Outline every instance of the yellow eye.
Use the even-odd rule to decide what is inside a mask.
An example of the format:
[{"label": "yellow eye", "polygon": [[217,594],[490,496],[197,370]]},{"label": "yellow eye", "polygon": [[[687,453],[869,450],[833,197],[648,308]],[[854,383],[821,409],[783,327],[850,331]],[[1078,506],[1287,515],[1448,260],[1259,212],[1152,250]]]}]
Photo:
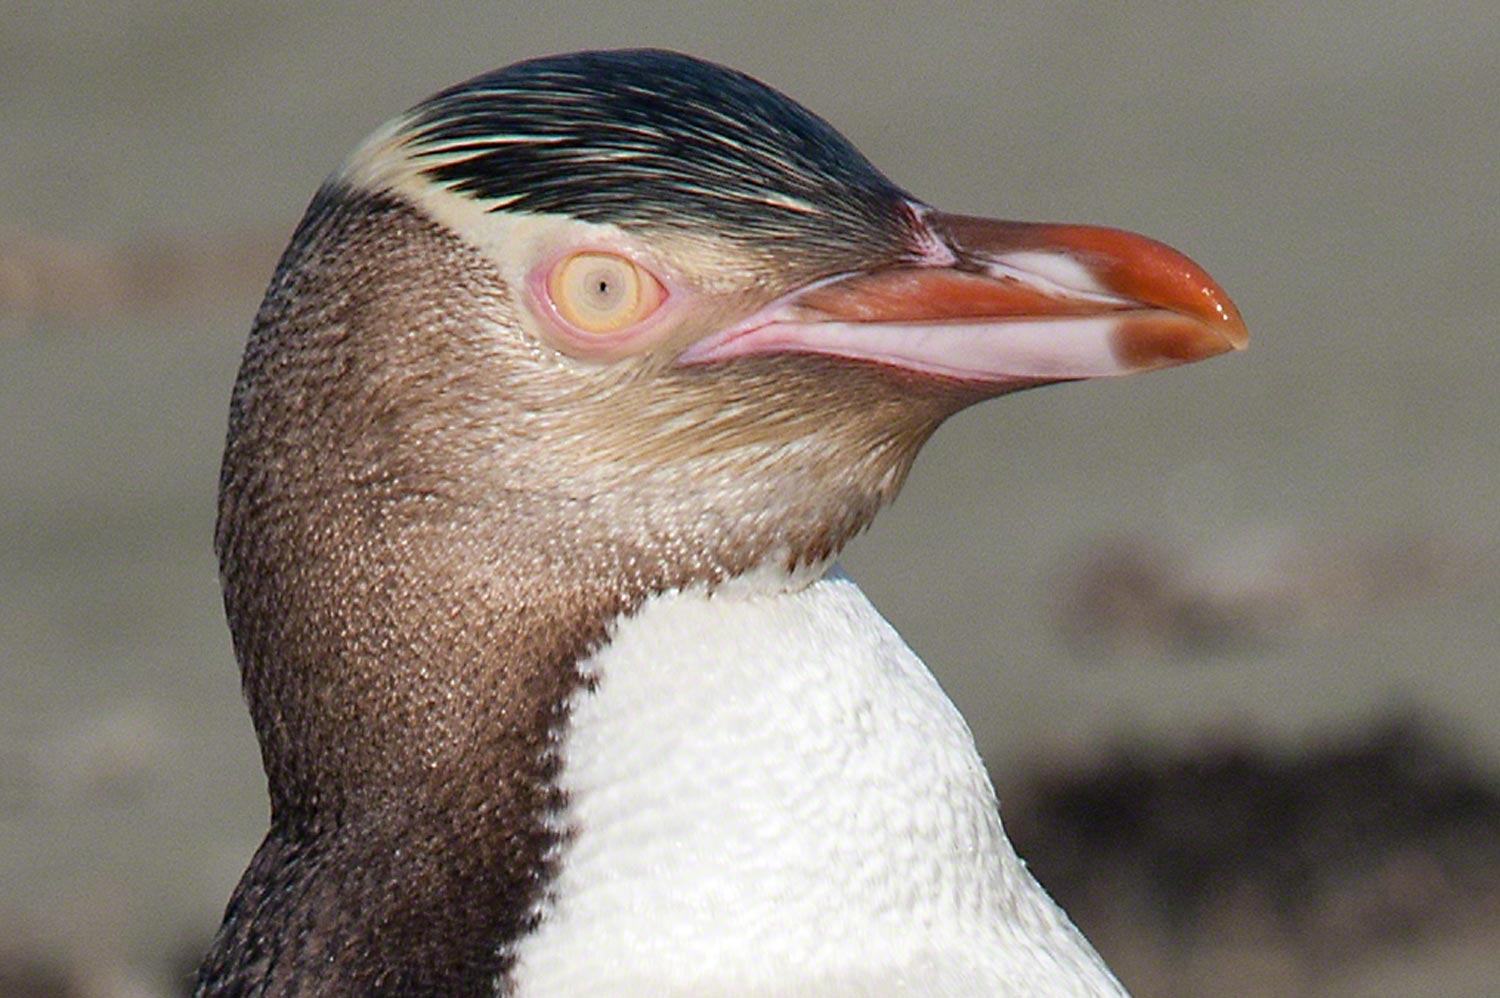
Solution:
[{"label": "yellow eye", "polygon": [[552,302],[561,317],[582,331],[594,334],[612,333],[632,325],[655,310],[664,296],[664,291],[652,275],[625,257],[598,251],[583,251],[561,260],[552,270],[547,279],[547,289]]}]

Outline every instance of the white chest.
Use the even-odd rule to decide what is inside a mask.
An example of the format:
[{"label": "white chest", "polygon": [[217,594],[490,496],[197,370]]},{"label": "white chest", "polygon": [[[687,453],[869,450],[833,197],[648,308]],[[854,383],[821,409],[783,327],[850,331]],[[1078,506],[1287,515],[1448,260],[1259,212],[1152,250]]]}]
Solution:
[{"label": "white chest", "polygon": [[568,840],[541,927],[519,943],[515,979],[520,998],[571,995],[1117,995],[1123,993],[1070,923],[1027,874],[1003,834],[994,795],[966,725],[925,667],[849,579],[835,572],[797,591],[731,590],[712,596],[689,592],[656,597],[618,625],[613,640],[587,664],[598,685],[577,699],[563,752]]}]

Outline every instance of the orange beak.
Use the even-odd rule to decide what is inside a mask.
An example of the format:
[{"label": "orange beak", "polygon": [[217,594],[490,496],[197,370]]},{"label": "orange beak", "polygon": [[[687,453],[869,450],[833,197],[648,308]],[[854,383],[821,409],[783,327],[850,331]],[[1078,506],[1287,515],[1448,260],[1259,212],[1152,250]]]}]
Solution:
[{"label": "orange beak", "polygon": [[777,302],[743,322],[696,342],[679,359],[689,365],[761,353],[804,352],[839,356],[983,385],[987,394],[1048,382],[1125,374],[1199,360],[1247,345],[1247,328],[1227,294],[1194,262],[1164,244],[1121,230],[1083,226],[1020,223],[943,214],[923,208],[932,246],[916,262],[842,275],[820,281]]}]

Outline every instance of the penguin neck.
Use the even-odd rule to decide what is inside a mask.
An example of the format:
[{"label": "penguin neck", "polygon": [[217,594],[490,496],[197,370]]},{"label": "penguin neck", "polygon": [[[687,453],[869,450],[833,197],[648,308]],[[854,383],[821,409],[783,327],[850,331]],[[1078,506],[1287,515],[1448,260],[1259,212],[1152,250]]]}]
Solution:
[{"label": "penguin neck", "polygon": [[[685,564],[602,540],[596,525],[568,521],[555,511],[542,525],[520,510],[467,515],[421,495],[348,494],[308,503],[296,488],[265,489],[265,473],[239,475],[228,462],[219,536],[228,614],[273,800],[271,829],[230,901],[223,924],[200,974],[199,995],[238,994],[253,980],[258,993],[504,993],[518,942],[537,926],[565,835],[559,750],[575,695],[592,681],[588,658],[650,593],[708,586],[739,572],[709,558]],[[749,570],[749,578],[806,584],[800,573],[769,567]],[[727,588],[762,587],[736,578]]]}]

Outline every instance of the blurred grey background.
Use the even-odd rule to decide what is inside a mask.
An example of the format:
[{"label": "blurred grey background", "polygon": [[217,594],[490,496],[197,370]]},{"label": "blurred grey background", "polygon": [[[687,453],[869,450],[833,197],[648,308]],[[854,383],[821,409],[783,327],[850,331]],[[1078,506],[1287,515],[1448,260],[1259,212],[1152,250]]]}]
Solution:
[{"label": "blurred grey background", "polygon": [[[1345,2],[1218,5],[760,3],[311,5],[7,0],[0,8],[0,874],[0,994],[30,986],[104,995],[171,993],[216,923],[231,886],[264,830],[263,784],[220,609],[210,536],[225,409],[242,341],[275,256],[322,177],[371,129],[441,86],[523,57],[577,48],[659,44],[727,63],[767,80],[832,121],[899,183],[948,211],[1127,226],[1187,251],[1230,291],[1252,328],[1249,352],[1162,374],[1027,393],[962,413],[929,444],[899,502],[846,554],[846,567],[928,662],[973,725],[1010,814],[1034,796],[1033,774],[1085,767],[1125,745],[1178,754],[1242,744],[1283,762],[1359,732],[1394,709],[1424,720],[1482,784],[1500,768],[1500,319],[1500,8],[1490,3]],[[1230,920],[1189,933],[1213,958],[1081,922],[1141,994],[1495,995],[1500,904],[1493,867],[1474,865],[1475,891],[1445,893],[1421,875],[1380,880],[1374,899],[1422,889],[1442,919],[1330,961],[1287,935]],[[1238,820],[1272,828],[1285,816],[1250,809]]]}]

